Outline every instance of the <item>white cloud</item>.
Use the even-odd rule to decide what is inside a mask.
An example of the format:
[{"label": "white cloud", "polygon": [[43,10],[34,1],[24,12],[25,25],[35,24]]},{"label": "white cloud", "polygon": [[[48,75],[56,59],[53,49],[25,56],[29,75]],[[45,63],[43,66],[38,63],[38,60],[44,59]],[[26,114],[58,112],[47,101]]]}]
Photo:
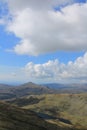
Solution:
[{"label": "white cloud", "polygon": [[78,57],[74,62],[70,61],[67,64],[61,63],[57,60],[51,61],[49,61],[43,64],[35,64],[31,62],[30,62],[25,66],[24,70],[27,76],[28,77],[32,77],[32,78],[41,80],[47,82],[47,81],[50,82],[48,81],[55,82],[65,82],[63,81],[70,82],[82,82],[84,78],[84,82],[86,82],[87,80],[87,53],[85,53],[83,57]]},{"label": "white cloud", "polygon": [[68,4],[66,3],[70,4],[68,3],[72,3],[75,1],[73,0],[43,0],[45,1],[41,0],[4,0],[8,2],[9,7],[12,12],[16,12],[22,10],[24,10],[26,8],[32,8],[34,10],[45,10],[54,9],[52,8],[62,4],[63,5]]},{"label": "white cloud", "polygon": [[67,64],[59,62],[57,59],[53,60],[50,60],[45,63],[41,64],[35,64],[32,62],[27,63],[24,67],[20,68],[21,67],[11,67],[3,66],[1,67],[0,65],[0,81],[15,82],[28,82],[30,81],[38,83],[54,82],[67,83],[79,83],[77,82],[82,83],[82,82],[86,83],[87,81],[87,51],[82,57],[78,57],[74,62],[70,61]]},{"label": "white cloud", "polygon": [[[61,13],[60,11],[55,11],[53,10],[53,6],[59,5],[61,3],[65,1],[65,3],[70,2],[65,0],[64,0],[61,2],[57,0],[47,0],[41,1],[43,0],[35,0],[37,1],[31,0],[8,0],[10,11],[10,12],[12,15],[12,21],[9,22],[7,26],[7,30],[10,32],[14,33],[17,37],[21,38],[21,40],[18,44],[17,42],[16,46],[12,49],[18,54],[37,55],[39,55],[37,54],[52,52],[61,50],[62,51],[76,51],[87,50],[87,44],[86,40],[87,36],[87,28],[86,30],[87,22],[87,3],[83,4],[72,4],[65,7],[61,9]],[[72,1],[73,0],[69,1],[72,2]]]}]

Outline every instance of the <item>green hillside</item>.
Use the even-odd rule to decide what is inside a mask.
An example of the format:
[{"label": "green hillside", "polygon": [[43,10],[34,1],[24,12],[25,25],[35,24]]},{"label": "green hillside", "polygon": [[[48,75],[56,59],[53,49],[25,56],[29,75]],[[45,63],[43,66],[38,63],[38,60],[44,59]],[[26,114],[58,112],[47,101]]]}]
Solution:
[{"label": "green hillside", "polygon": [[38,116],[37,115],[36,113],[29,110],[26,110],[21,108],[15,107],[17,106],[9,105],[10,104],[0,102],[0,130],[76,130],[78,129],[74,129],[66,126],[67,127],[61,127],[55,124],[47,122],[45,120]]},{"label": "green hillside", "polygon": [[23,108],[32,110],[36,112],[43,118],[48,121],[52,123],[64,126],[69,125],[67,126],[72,126],[78,128],[80,128],[82,130],[86,129],[87,130],[87,93],[83,93],[85,94],[51,94],[35,96],[28,96],[24,98],[16,99],[9,102],[19,106],[23,107]]}]

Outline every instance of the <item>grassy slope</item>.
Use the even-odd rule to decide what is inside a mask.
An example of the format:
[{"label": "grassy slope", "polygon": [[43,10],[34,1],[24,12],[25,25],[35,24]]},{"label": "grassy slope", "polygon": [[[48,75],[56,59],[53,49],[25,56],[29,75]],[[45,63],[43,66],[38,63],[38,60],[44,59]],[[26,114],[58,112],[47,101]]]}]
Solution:
[{"label": "grassy slope", "polygon": [[38,117],[36,113],[28,110],[23,109],[10,105],[9,104],[0,102],[0,130],[76,130],[68,127],[63,127],[65,128],[52,124],[47,122],[42,119],[43,118]]},{"label": "grassy slope", "polygon": [[[87,129],[87,93],[83,94],[51,94],[39,96],[34,96],[34,100],[35,98],[39,100],[38,103],[29,104],[29,103],[22,107],[24,107],[24,108],[33,110],[37,112],[42,113],[48,114],[56,117],[57,118],[61,118],[66,120],[71,121],[72,125],[76,127],[81,128],[81,130],[86,129]],[[48,120],[52,122],[53,122],[57,124],[58,123],[59,125],[59,119],[58,121],[56,120]],[[17,103],[17,100],[13,102],[16,104],[19,104],[20,103],[20,99]],[[27,101],[29,98],[31,97],[27,97]],[[25,97],[25,101],[26,103],[26,99]],[[21,103],[22,105],[22,100]],[[61,126],[61,121],[60,124]]]}]

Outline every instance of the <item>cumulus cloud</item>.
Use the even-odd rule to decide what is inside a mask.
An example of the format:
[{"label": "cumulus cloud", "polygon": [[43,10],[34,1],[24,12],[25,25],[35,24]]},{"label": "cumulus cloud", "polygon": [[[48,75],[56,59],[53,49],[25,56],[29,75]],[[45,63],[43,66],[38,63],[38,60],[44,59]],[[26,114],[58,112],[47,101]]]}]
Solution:
[{"label": "cumulus cloud", "polygon": [[10,32],[14,33],[15,35],[21,39],[19,43],[18,42],[14,48],[13,46],[13,51],[17,53],[18,54],[37,55],[50,52],[59,51],[76,51],[87,50],[87,44],[86,40],[87,36],[87,28],[86,30],[87,22],[87,3],[82,4],[67,4],[69,5],[62,7],[61,5],[61,10],[59,10],[55,11],[53,7],[57,7],[58,6],[60,7],[61,4],[64,5],[69,2],[72,3],[73,0],[61,0],[63,1],[57,0],[11,0],[7,0],[9,7],[10,13],[12,17],[12,19],[8,22],[7,26],[7,30]]},{"label": "cumulus cloud", "polygon": [[46,10],[53,9],[53,7],[57,7],[58,5],[62,5],[69,4],[74,2],[74,0],[43,0],[45,1],[41,0],[4,0],[8,2],[9,7],[11,11],[16,12],[22,10],[24,10],[26,8],[32,8],[34,10]]},{"label": "cumulus cloud", "polygon": [[65,82],[63,81],[70,82],[74,82],[72,81],[77,82],[77,81],[82,82],[84,80],[85,83],[87,80],[87,53],[85,53],[83,57],[78,57],[74,62],[70,61],[67,64],[61,63],[56,59],[57,60],[51,61],[51,60],[43,64],[34,64],[33,62],[29,62],[24,68],[24,72],[25,71],[27,76],[30,77],[35,78],[33,79],[37,79],[41,80],[40,79],[44,81],[48,81],[50,80],[52,82],[56,82],[54,81],[59,82],[59,81],[62,82],[60,81]]},{"label": "cumulus cloud", "polygon": [[41,64],[36,64],[32,62],[27,63],[24,67],[20,68],[21,67],[16,68],[18,67],[9,67],[3,66],[1,67],[0,65],[0,79],[1,81],[5,81],[22,82],[28,82],[30,81],[38,83],[54,82],[67,83],[79,83],[77,82],[82,83],[82,82],[86,83],[87,81],[87,51],[83,56],[79,57],[73,62],[74,61],[69,61],[66,65],[65,63],[61,63],[58,59],[46,61],[48,62]]}]

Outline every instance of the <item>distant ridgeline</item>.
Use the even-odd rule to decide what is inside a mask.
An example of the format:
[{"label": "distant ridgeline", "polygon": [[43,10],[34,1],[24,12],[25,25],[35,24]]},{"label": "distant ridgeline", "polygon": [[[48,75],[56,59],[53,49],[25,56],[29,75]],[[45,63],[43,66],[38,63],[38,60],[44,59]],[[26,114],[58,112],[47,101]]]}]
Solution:
[{"label": "distant ridgeline", "polygon": [[35,84],[31,82],[28,83],[27,83],[17,86],[13,86],[4,84],[0,84],[0,99],[3,100],[7,99],[16,98],[28,95],[33,95],[46,94],[50,94],[54,93],[52,94],[61,93],[80,93],[87,92],[87,84],[56,84],[58,83],[47,84],[41,85]]}]

